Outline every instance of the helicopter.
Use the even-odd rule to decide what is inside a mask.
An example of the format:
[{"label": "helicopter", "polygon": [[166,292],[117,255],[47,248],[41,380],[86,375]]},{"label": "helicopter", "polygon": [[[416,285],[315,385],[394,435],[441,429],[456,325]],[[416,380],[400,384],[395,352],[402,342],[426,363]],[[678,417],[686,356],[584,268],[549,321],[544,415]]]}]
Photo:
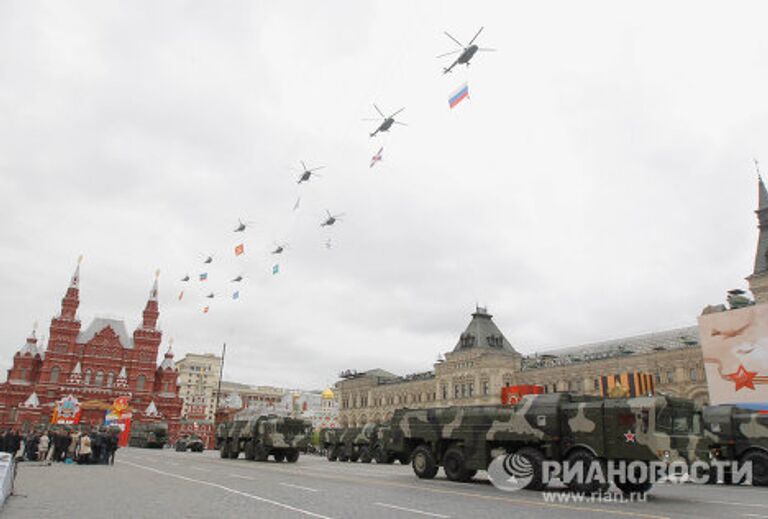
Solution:
[{"label": "helicopter", "polygon": [[188,274],[184,276],[181,280],[183,282],[188,282],[190,280],[190,276]]},{"label": "helicopter", "polygon": [[253,224],[253,222],[247,221],[245,221],[245,222],[240,219],[238,219],[238,225],[234,230],[234,232],[244,232],[249,225]]},{"label": "helicopter", "polygon": [[[393,124],[397,124],[407,126],[407,124],[399,121],[395,121],[394,117],[406,109],[404,107],[389,116],[387,116],[378,108],[376,104],[373,104],[374,107],[379,114],[383,119],[378,128],[374,132],[370,134],[370,137],[374,137],[376,135],[380,132],[385,132],[389,130]],[[378,119],[362,119],[365,121],[378,121]]]},{"label": "helicopter", "polygon": [[344,212],[337,215],[332,215],[327,209],[326,211],[328,217],[321,223],[321,227],[330,226],[335,225],[336,221],[340,221],[342,216],[344,216]]},{"label": "helicopter", "polygon": [[211,256],[209,255],[204,261],[205,264],[209,264],[213,262],[213,256]]},{"label": "helicopter", "polygon": [[288,248],[288,244],[281,244],[275,243],[276,247],[271,253],[272,254],[281,254]]},{"label": "helicopter", "polygon": [[450,52],[439,55],[437,58],[442,58],[457,53],[461,53],[457,59],[448,67],[443,69],[443,74],[447,74],[458,64],[464,64],[469,66],[470,61],[477,51],[495,51],[496,49],[477,47],[479,46],[473,43],[482,31],[484,27],[481,27],[466,47],[455,38],[447,32],[443,33],[462,48]]},{"label": "helicopter", "polygon": [[326,166],[322,166],[316,167],[311,169],[307,167],[303,161],[300,161],[302,168],[302,172],[297,183],[298,184],[309,181],[312,176],[321,176],[318,174],[314,172],[323,168]]},{"label": "helicopter", "polygon": [[215,297],[213,292],[209,293],[206,297],[207,298],[211,298],[211,299]]},{"label": "helicopter", "polygon": [[238,276],[232,279],[231,282],[241,282],[243,280],[243,276],[242,275],[238,275]]}]

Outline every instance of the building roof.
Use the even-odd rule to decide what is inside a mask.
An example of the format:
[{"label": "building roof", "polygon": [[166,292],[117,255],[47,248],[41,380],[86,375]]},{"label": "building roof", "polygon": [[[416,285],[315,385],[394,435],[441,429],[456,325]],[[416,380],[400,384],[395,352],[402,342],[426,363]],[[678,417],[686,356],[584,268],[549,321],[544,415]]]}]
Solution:
[{"label": "building roof", "polygon": [[514,354],[517,354],[517,352],[492,320],[492,315],[488,313],[486,308],[478,306],[472,315],[472,319],[465,330],[461,335],[453,351],[456,352],[471,349],[487,349],[501,351]]},{"label": "building roof", "polygon": [[33,357],[42,353],[38,348],[35,341],[34,336],[28,338],[25,344],[20,348],[19,353],[22,355],[29,354]]},{"label": "building roof", "polygon": [[121,344],[124,348],[133,349],[133,339],[127,332],[124,322],[121,320],[103,317],[98,317],[92,320],[85,330],[80,332],[77,337],[77,342],[83,344],[88,342],[104,329],[108,327],[112,329],[118,337]]},{"label": "building roof", "polygon": [[22,407],[35,408],[40,407],[40,402],[36,392],[32,392],[28,398],[21,404]]},{"label": "building roof", "polygon": [[523,359],[523,369],[534,369],[576,364],[623,356],[647,354],[658,351],[680,349],[699,345],[698,326],[686,327],[586,344],[578,346],[540,351]]}]

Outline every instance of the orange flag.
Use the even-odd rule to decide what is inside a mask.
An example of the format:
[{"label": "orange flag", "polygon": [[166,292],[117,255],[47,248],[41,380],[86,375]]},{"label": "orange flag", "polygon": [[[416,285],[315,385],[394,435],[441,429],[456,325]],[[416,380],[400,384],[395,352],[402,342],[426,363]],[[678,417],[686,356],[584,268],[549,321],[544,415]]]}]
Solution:
[{"label": "orange flag", "polygon": [[244,252],[244,244],[242,243],[238,245],[237,245],[234,250],[236,256],[242,255]]},{"label": "orange flag", "polygon": [[209,307],[207,306],[203,308],[203,313],[208,313],[209,311]]}]

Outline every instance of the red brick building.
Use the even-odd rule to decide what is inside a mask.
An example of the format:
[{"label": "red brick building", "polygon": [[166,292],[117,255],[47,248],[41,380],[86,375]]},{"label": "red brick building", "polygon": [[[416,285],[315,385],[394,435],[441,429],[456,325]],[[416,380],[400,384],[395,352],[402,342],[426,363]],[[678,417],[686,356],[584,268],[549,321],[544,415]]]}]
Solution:
[{"label": "red brick building", "polygon": [[129,396],[135,422],[168,421],[170,437],[175,438],[182,404],[177,387],[177,371],[173,362],[173,353],[169,347],[160,365],[156,363],[162,335],[157,325],[159,315],[157,278],[154,283],[143,312],[141,324],[129,336],[123,321],[105,318],[94,318],[85,329],[78,318],[80,270],[79,264],[61,303],[61,313],[51,320],[47,351],[38,346],[34,331],[15,355],[5,383],[0,384],[0,427],[27,428],[35,424],[49,423],[55,402],[71,394],[80,402],[82,411],[80,423],[99,425],[103,422],[106,411],[118,396]]}]

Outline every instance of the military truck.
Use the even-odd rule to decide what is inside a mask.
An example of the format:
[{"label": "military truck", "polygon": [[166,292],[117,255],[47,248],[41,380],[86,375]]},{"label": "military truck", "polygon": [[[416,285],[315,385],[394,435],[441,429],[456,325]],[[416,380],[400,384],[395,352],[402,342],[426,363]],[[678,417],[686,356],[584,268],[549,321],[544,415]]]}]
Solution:
[{"label": "military truck", "polygon": [[287,461],[292,463],[298,460],[300,452],[305,452],[311,440],[312,426],[308,420],[270,415],[263,415],[221,424],[217,429],[217,442],[220,446],[220,457],[224,458],[237,459],[242,451],[247,460],[266,461],[270,455],[278,462]]},{"label": "military truck", "polygon": [[[411,452],[413,470],[419,478],[432,479],[441,465],[448,479],[455,481],[468,481],[479,470],[486,470],[493,459],[500,455],[515,453],[534,469],[526,489],[540,489],[544,487],[542,467],[545,460],[568,461],[570,465],[582,467],[585,472],[568,486],[576,492],[592,492],[607,488],[604,483],[587,477],[588,468],[594,462],[604,464],[605,460],[674,461],[680,459],[690,462],[708,457],[708,447],[701,434],[700,423],[693,402],[661,396],[626,399],[609,399],[563,393],[524,396],[515,406],[477,406],[395,411],[391,422],[392,428],[387,449],[392,452]],[[616,482],[622,492],[645,492],[651,487],[650,483]]]},{"label": "military truck", "polygon": [[200,437],[194,434],[178,438],[174,446],[177,452],[184,452],[188,450],[191,452],[204,452],[204,443]]},{"label": "military truck", "polygon": [[372,456],[376,463],[383,464],[391,464],[397,461],[404,465],[410,463],[411,457],[411,451],[401,445],[396,451],[391,448],[393,444],[392,437],[392,433],[393,429],[389,423],[378,426],[375,432],[375,438],[372,445]]},{"label": "military truck", "polygon": [[393,463],[397,458],[404,464],[409,462],[408,454],[386,451],[387,439],[390,429],[390,424],[376,424],[370,423],[360,428],[325,429],[321,431],[320,440],[322,446],[325,450],[328,461],[346,461],[368,463],[375,461],[379,463]]},{"label": "military truck", "polygon": [[[743,464],[747,462],[752,462],[752,484],[756,486],[768,486],[768,413],[735,405],[706,406],[703,410],[704,434],[711,442],[711,452],[713,460]],[[732,474],[728,471],[723,471],[722,475],[725,483],[732,483]],[[717,472],[711,471],[711,482],[716,482]]]},{"label": "military truck", "polygon": [[168,424],[165,422],[156,422],[152,423],[132,423],[129,440],[129,446],[133,447],[148,448],[163,448],[168,441]]},{"label": "military truck", "polygon": [[326,451],[326,456],[329,461],[349,461],[356,462],[360,456],[360,449],[363,444],[368,444],[362,434],[363,428],[341,428],[339,429],[324,429],[321,434],[321,443]]}]

